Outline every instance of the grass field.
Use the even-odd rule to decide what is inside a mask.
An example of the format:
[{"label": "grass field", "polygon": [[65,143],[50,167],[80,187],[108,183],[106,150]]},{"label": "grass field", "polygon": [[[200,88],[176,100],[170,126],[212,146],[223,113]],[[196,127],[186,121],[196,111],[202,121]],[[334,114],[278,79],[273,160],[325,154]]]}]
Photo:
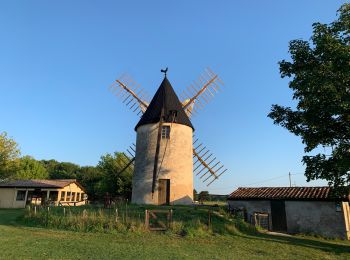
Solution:
[{"label": "grass field", "polygon": [[335,259],[350,259],[350,241],[343,241],[327,240],[310,237],[291,237],[275,236],[264,234],[250,234],[238,233],[234,235],[212,235],[205,237],[184,237],[171,234],[151,233],[127,233],[113,234],[97,232],[77,232],[24,226],[20,220],[25,210],[0,210],[0,259],[132,259],[184,259],[243,259],[256,257],[274,259]]}]

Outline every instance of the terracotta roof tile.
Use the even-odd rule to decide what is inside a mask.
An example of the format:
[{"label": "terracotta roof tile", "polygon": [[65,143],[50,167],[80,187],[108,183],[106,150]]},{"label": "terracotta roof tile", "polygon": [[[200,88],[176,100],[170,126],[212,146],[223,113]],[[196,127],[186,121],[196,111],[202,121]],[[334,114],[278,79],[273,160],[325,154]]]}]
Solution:
[{"label": "terracotta roof tile", "polygon": [[246,188],[240,187],[229,195],[228,200],[249,199],[274,199],[297,200],[320,200],[343,199],[349,199],[345,197],[341,198],[337,197],[337,198],[331,196],[331,187],[268,187],[250,188]]}]

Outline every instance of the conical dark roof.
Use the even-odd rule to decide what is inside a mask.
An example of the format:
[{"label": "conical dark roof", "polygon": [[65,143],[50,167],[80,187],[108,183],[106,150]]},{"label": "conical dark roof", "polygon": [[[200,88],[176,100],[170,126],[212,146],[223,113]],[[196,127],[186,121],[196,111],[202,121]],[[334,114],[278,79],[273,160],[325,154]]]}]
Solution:
[{"label": "conical dark roof", "polygon": [[136,126],[135,132],[139,126],[147,124],[156,123],[160,121],[161,113],[163,107],[164,109],[164,113],[163,122],[171,123],[173,119],[173,111],[176,111],[177,117],[176,115],[174,123],[186,125],[194,129],[192,125],[190,120],[186,114],[175,92],[167,78],[165,77],[156,93],[153,98],[147,109]]}]

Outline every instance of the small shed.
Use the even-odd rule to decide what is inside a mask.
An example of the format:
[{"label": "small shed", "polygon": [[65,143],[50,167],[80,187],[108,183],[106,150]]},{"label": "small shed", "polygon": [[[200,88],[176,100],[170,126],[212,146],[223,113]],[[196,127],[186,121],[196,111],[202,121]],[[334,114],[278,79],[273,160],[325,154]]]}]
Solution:
[{"label": "small shed", "polygon": [[333,197],[331,187],[260,187],[258,188],[239,188],[230,194],[228,198],[228,204],[230,209],[242,215],[247,222],[261,226],[271,231],[291,233],[297,233],[316,234],[326,237],[335,238],[350,239],[350,221],[349,196],[345,197]]},{"label": "small shed", "polygon": [[23,208],[27,205],[31,204],[40,205],[51,205],[55,206],[62,205],[72,205],[77,206],[85,204],[87,198],[85,189],[74,179],[62,179],[58,180],[17,180],[2,182],[0,182],[0,208]]}]

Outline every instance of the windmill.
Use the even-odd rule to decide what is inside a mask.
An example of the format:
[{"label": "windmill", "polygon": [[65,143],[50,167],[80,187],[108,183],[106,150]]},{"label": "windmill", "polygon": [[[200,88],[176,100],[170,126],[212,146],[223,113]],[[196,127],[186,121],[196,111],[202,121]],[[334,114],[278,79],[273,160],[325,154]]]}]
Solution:
[{"label": "windmill", "polygon": [[198,113],[215,95],[223,84],[219,77],[208,68],[198,81],[194,81],[180,96],[183,101],[179,100],[167,77],[167,69],[160,71],[164,73],[164,78],[150,103],[146,92],[128,76],[124,75],[113,83],[110,89],[117,96],[121,98],[123,103],[141,117],[135,128],[137,135],[136,142],[127,149],[128,155],[124,154],[123,163],[121,172],[134,164],[132,195],[132,202],[138,204],[154,204],[158,205],[171,204],[191,204],[193,200],[193,175],[197,176],[208,186],[216,180],[227,171],[222,163],[200,142],[193,136],[194,128],[189,119]]}]

